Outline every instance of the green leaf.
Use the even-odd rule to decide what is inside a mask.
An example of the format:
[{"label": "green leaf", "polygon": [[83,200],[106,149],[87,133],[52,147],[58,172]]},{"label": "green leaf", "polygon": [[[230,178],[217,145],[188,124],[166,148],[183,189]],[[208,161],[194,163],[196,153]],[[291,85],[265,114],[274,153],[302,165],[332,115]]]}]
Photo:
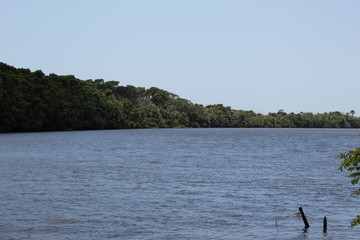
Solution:
[{"label": "green leaf", "polygon": [[[354,185],[358,184],[360,179],[360,165],[359,167],[360,159],[360,148],[356,148],[355,150],[351,150],[346,153],[341,153],[336,156],[340,159],[343,159],[340,164],[339,170],[341,171],[346,170],[351,173],[348,178],[351,178],[351,184]],[[360,224],[360,215],[358,215],[352,222],[350,226],[348,226],[352,228]],[[360,188],[355,191],[350,194],[352,195],[360,195]]]},{"label": "green leaf", "polygon": [[354,219],[349,227],[353,228],[357,225],[360,224],[360,215],[357,215],[355,219]]}]

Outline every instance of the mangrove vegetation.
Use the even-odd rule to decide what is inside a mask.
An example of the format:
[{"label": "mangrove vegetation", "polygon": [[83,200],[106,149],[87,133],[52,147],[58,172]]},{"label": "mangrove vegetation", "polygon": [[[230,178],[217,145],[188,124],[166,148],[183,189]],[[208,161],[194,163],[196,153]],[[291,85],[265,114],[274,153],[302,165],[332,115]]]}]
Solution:
[{"label": "mangrove vegetation", "polygon": [[81,80],[72,75],[61,76],[54,74],[45,75],[41,70],[33,71],[22,68],[16,68],[0,62],[0,132],[49,131],[111,129],[144,128],[246,128],[254,127],[259,128],[360,128],[360,118],[355,116],[353,111],[346,113],[337,112],[321,113],[287,113],[282,110],[264,115],[252,111],[238,110],[219,104],[205,106],[191,102],[165,90],[154,87],[147,89],[130,85],[121,86],[118,81],[106,81],[102,79],[88,80]]}]

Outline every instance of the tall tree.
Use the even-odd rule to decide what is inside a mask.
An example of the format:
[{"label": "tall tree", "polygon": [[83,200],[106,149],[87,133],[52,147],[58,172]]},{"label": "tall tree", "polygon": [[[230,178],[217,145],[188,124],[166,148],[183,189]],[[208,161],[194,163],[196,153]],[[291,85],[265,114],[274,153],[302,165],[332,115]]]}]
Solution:
[{"label": "tall tree", "polygon": [[353,117],[355,113],[355,111],[353,110],[351,110],[350,113]]}]

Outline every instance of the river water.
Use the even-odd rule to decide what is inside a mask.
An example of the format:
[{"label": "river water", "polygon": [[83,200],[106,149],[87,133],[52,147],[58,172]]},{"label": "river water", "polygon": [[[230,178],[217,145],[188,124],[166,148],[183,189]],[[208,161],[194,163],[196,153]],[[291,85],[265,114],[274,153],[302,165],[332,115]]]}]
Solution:
[{"label": "river water", "polygon": [[[0,134],[0,239],[359,239],[359,229],[347,227],[355,216],[360,213],[360,197],[349,196],[354,189],[346,173],[338,170],[340,160],[335,155],[360,146],[359,129],[148,129],[144,130],[115,130]],[[297,214],[301,205],[308,218],[310,228],[304,232],[304,224]],[[328,231],[325,235],[322,231],[322,219],[327,215]]]}]

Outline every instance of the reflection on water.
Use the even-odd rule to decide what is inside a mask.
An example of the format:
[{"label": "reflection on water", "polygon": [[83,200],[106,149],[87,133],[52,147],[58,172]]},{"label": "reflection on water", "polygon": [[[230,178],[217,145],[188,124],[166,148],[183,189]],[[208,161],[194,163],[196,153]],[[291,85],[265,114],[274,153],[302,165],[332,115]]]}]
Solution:
[{"label": "reflection on water", "polygon": [[[338,171],[339,161],[335,155],[360,145],[359,130],[347,129],[162,129],[158,130],[128,130],[0,134],[0,185],[0,239],[101,239],[105,238],[122,239],[357,239],[360,230],[347,228],[353,217],[360,212],[358,208],[360,198],[349,196],[353,188],[345,174]],[[304,224],[297,214],[299,206],[303,206],[311,228],[304,232]],[[322,223],[324,215],[328,220],[328,233],[323,234]]]}]

